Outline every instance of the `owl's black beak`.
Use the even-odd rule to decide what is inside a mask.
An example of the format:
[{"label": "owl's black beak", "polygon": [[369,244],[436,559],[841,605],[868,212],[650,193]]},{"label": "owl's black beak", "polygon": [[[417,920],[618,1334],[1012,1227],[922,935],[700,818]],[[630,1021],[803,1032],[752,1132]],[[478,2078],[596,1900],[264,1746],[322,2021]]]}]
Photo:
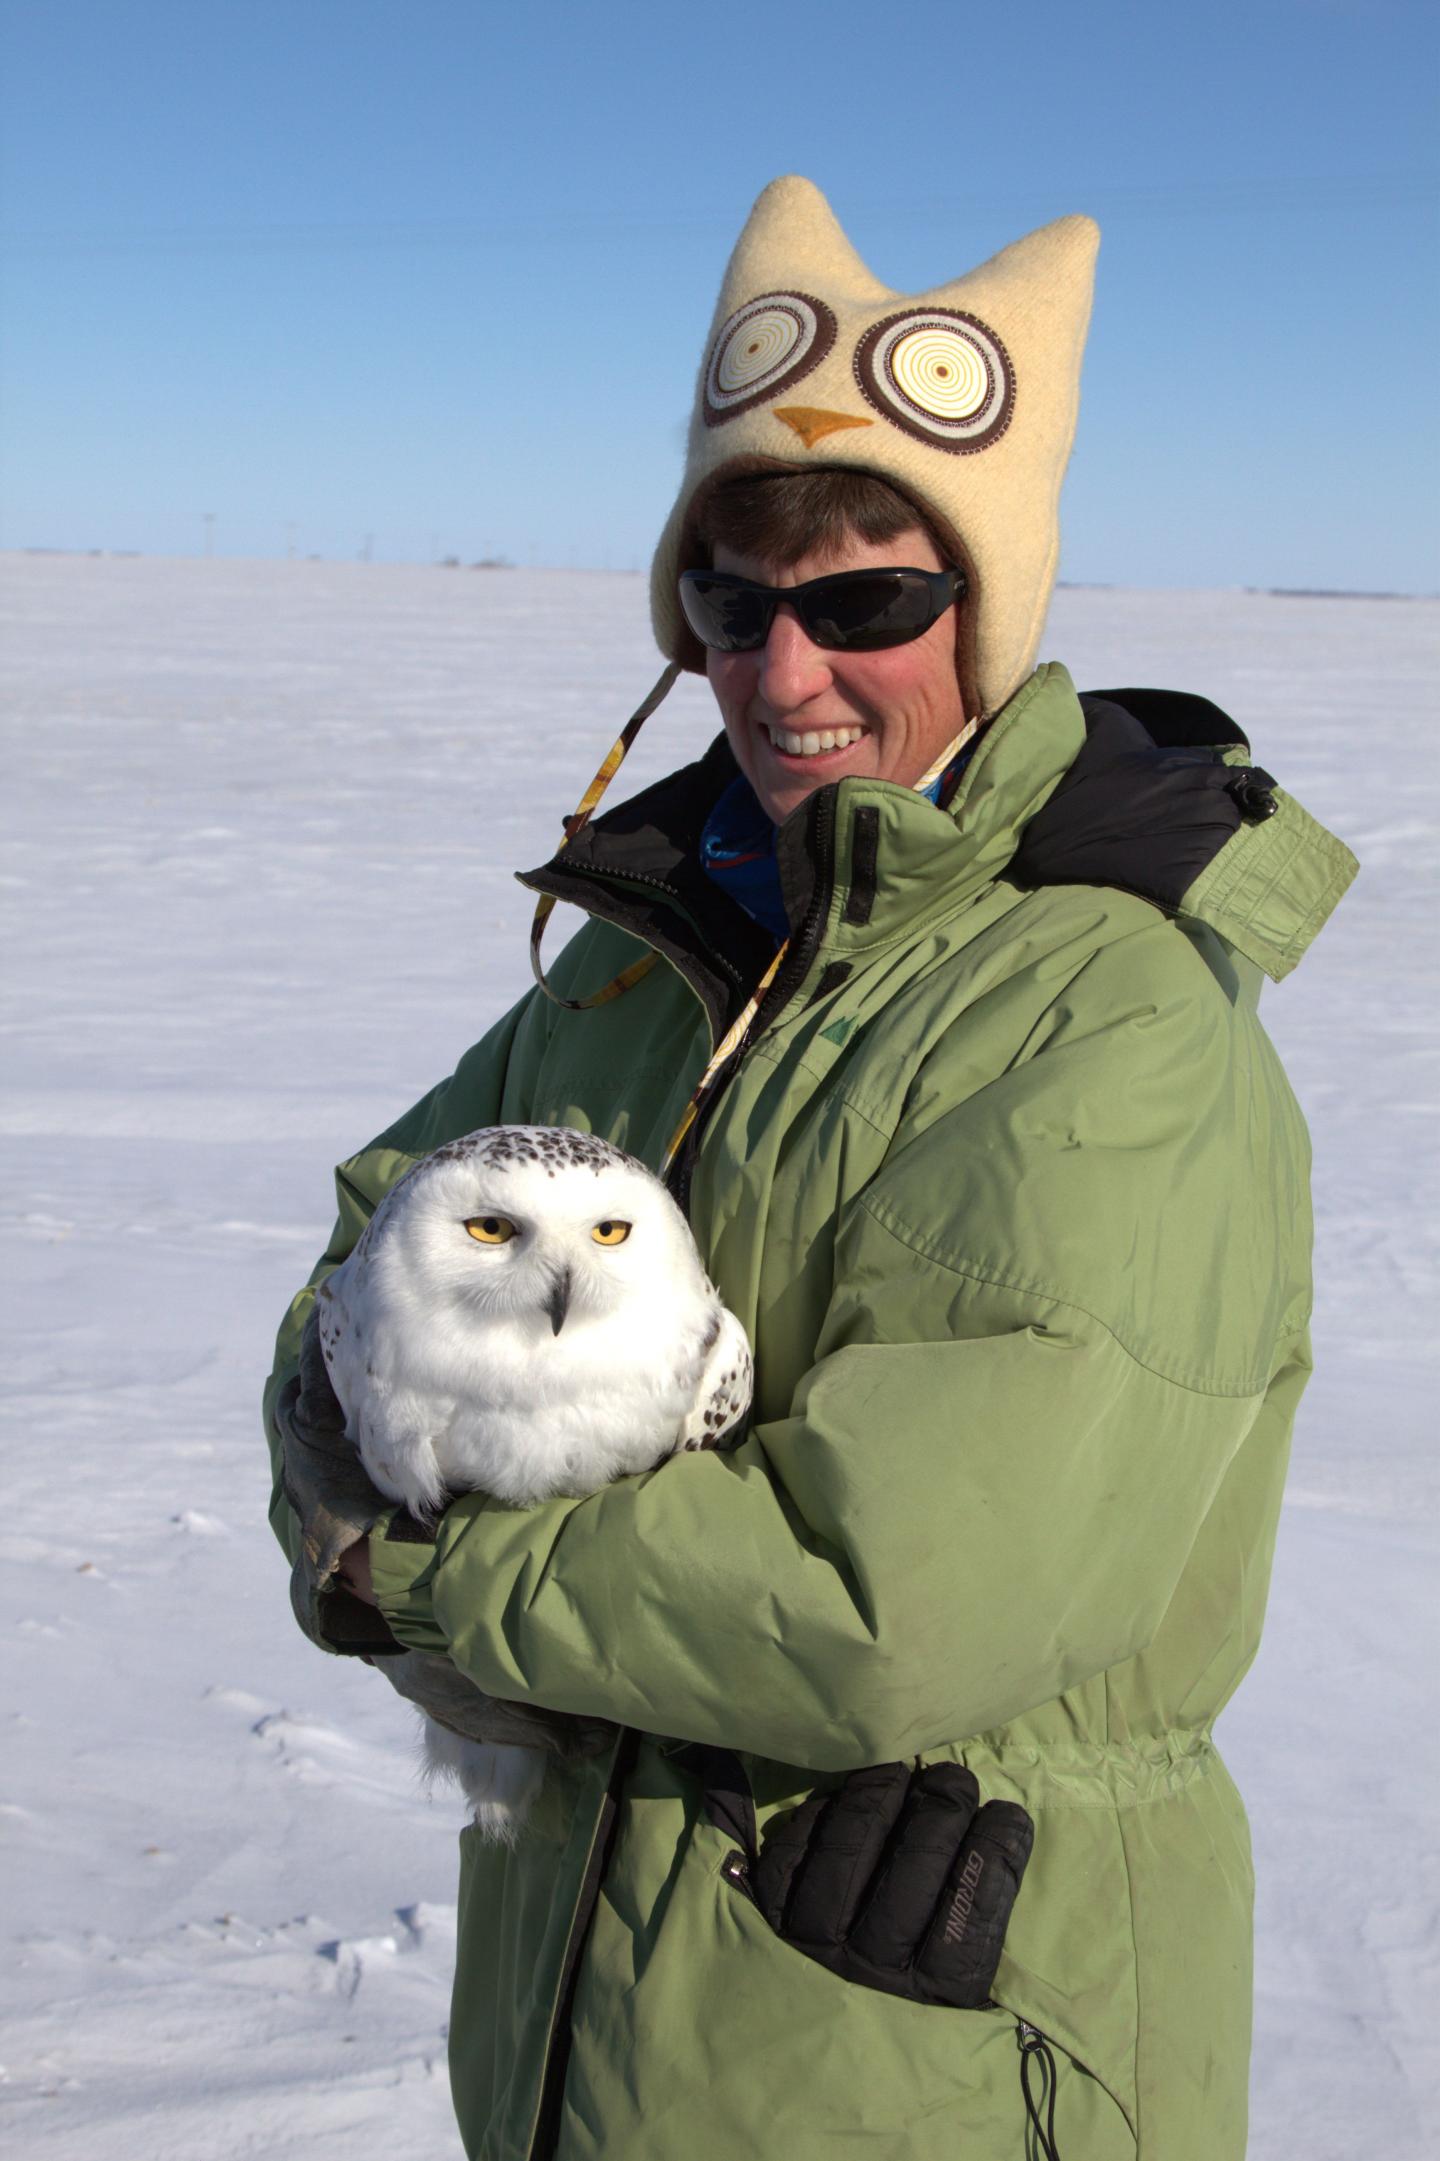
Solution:
[{"label": "owl's black beak", "polygon": [[553,1334],[558,1336],[566,1317],[572,1284],[571,1271],[567,1268],[562,1270],[553,1278],[550,1294],[545,1303],[545,1310],[550,1317]]}]

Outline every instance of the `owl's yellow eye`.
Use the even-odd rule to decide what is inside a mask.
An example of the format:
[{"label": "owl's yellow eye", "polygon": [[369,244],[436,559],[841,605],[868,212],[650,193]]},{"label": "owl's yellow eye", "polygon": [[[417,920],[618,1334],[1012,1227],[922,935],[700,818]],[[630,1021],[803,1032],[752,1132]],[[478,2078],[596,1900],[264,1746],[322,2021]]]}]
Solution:
[{"label": "owl's yellow eye", "polygon": [[591,1235],[594,1242],[602,1246],[613,1247],[624,1243],[631,1234],[632,1223],[617,1219],[604,1219],[593,1227]]},{"label": "owl's yellow eye", "polygon": [[516,1236],[518,1227],[509,1219],[498,1215],[488,1215],[465,1220],[464,1227],[471,1237],[484,1245],[503,1245]]}]

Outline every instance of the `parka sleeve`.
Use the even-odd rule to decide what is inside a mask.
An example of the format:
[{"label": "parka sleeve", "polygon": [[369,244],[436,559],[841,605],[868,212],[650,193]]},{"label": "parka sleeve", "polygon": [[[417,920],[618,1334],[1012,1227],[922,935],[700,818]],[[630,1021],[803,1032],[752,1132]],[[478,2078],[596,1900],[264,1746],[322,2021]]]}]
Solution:
[{"label": "parka sleeve", "polygon": [[686,1455],[585,1498],[514,1509],[471,1495],[449,1508],[432,1544],[371,1535],[372,1572],[381,1609],[401,1641],[448,1654],[487,1692],[830,1771],[891,1759],[986,1731],[1142,1650],[1154,1635],[1227,1468],[1258,1415],[1287,1329],[1302,1331],[1307,1289],[1276,1258],[1296,1241],[1270,1226],[1304,1201],[1303,1130],[1283,1085],[1256,1084],[1257,1026],[1239,1052],[1209,993],[1161,979],[1150,993],[1136,939],[1127,963],[1103,959],[1084,993],[1061,1002],[1012,1068],[957,1104],[941,1070],[923,1077],[882,1170],[844,1212],[837,1243],[833,1294],[815,1357],[784,1417],[756,1426],[732,1455]]}]

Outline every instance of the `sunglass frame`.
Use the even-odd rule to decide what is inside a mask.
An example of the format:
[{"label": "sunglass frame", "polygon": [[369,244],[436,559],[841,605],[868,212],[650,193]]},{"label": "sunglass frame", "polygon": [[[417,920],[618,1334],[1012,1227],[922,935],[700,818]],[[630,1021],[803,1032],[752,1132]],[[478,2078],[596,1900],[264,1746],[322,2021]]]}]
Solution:
[{"label": "sunglass frame", "polygon": [[[788,588],[771,587],[732,573],[696,569],[683,572],[679,581],[681,605],[688,625],[701,644],[716,652],[733,653],[760,651],[768,638],[778,606],[792,605],[809,639],[824,651],[877,651],[908,643],[925,634],[949,607],[965,595],[968,585],[963,571],[955,567],[932,571],[913,566],[878,566],[825,575]],[[826,595],[886,580],[907,581],[895,589],[893,598],[923,590],[927,604],[924,618],[887,632],[868,632],[863,623],[841,636],[814,616]],[[742,638],[716,635],[716,625],[692,614],[690,596],[703,608],[703,586],[717,587],[723,592],[754,597],[759,613]]]}]

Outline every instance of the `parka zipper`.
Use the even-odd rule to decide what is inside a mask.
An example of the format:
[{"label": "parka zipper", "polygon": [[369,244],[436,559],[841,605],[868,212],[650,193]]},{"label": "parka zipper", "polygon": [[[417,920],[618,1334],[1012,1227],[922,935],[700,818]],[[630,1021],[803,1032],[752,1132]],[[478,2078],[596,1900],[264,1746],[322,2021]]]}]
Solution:
[{"label": "parka zipper", "polygon": [[613,1757],[605,1793],[592,1834],[555,1991],[535,2108],[525,2147],[526,2161],[551,2161],[557,2149],[560,2114],[573,2036],[572,2017],[580,1966],[592,1924],[602,1882],[616,1833],[624,1785],[638,1753],[640,1735],[633,1729],[623,1729]]},{"label": "parka zipper", "polygon": [[755,1016],[746,1043],[754,1042],[789,1002],[812,965],[829,912],[834,886],[837,788],[833,785],[817,791],[810,801],[807,819],[807,851],[815,868],[815,882],[803,924],[793,938],[786,960]]},{"label": "parka zipper", "polygon": [[807,851],[815,871],[815,879],[802,927],[792,935],[789,950],[775,979],[761,1001],[745,1033],[726,1064],[715,1074],[665,1180],[680,1208],[688,1215],[689,1190],[703,1131],[747,1052],[790,1002],[813,963],[827,919],[834,888],[835,855],[836,791],[834,785],[816,792],[807,807]]}]

